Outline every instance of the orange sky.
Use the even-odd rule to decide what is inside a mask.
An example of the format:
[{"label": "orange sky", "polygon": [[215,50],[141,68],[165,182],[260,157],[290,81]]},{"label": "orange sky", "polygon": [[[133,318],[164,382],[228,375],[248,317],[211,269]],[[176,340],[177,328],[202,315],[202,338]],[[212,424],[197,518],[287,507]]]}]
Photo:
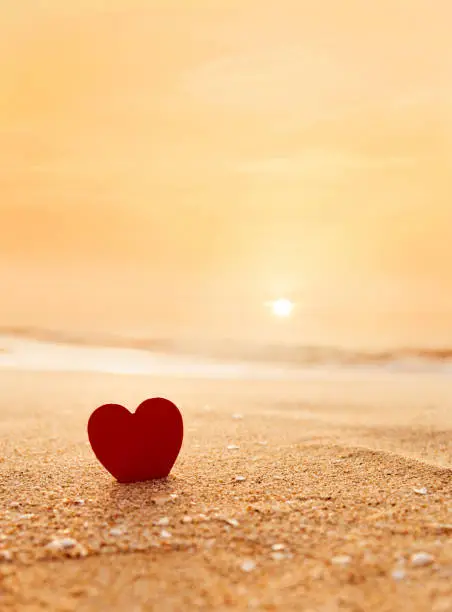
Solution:
[{"label": "orange sky", "polygon": [[[452,49],[449,41],[452,6],[448,0],[333,0],[301,1],[219,0],[111,1],[3,0],[0,6],[0,289],[3,295],[0,314],[5,322],[122,326],[134,329],[202,331],[230,335],[248,333],[264,337],[343,341],[351,335],[397,342],[418,341],[452,342],[452,146]],[[283,325],[272,320],[261,303],[285,293],[300,302],[295,318]]]}]

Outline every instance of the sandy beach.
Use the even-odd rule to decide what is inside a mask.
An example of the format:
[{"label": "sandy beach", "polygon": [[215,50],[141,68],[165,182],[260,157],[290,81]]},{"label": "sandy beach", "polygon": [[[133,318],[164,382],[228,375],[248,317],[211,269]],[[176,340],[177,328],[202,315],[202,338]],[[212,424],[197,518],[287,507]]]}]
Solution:
[{"label": "sandy beach", "polygon": [[[78,372],[39,372],[0,370],[0,598],[2,610],[166,610],[390,611],[409,605],[410,611],[452,611],[452,410],[449,377],[419,376],[388,375],[296,380],[228,380]],[[123,485],[117,484],[96,460],[87,440],[86,423],[95,406],[111,401],[122,403],[133,411],[144,398],[156,396],[170,397],[180,407],[186,427],[181,455],[167,481]]]}]

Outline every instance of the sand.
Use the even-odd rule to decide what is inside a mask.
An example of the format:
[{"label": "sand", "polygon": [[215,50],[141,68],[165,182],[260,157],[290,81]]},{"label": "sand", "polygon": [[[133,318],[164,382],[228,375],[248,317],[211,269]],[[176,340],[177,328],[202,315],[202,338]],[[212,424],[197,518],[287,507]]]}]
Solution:
[{"label": "sand", "polygon": [[[73,373],[2,372],[0,379],[0,610],[40,610],[183,611],[187,610],[378,611],[399,610],[445,612],[452,609],[452,393],[447,379],[407,377],[332,381],[269,382],[176,380],[145,377]],[[86,423],[91,411],[102,402],[116,401],[133,410],[142,400],[160,394],[179,404],[186,424],[182,452],[167,481],[120,485],[98,464],[87,442]]]}]

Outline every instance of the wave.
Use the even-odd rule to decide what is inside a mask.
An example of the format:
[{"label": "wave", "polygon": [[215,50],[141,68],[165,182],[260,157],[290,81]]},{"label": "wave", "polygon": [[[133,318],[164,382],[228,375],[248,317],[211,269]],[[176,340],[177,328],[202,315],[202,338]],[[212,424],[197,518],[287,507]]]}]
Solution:
[{"label": "wave", "polygon": [[112,334],[89,332],[77,332],[62,330],[56,330],[24,326],[12,326],[10,327],[0,327],[0,336],[6,336],[21,339],[58,344],[69,344],[82,346],[141,349],[159,352],[172,352],[173,344],[170,340],[162,339],[164,340],[142,338],[144,339]]},{"label": "wave", "polygon": [[[167,338],[141,338],[111,334],[81,333],[22,326],[0,328],[0,336],[4,336],[56,344],[68,344],[84,346],[133,349],[169,355],[182,355],[226,361],[250,361],[260,363],[277,363],[283,365],[300,365],[395,366],[399,367],[410,366],[436,366],[440,364],[448,367],[452,365],[452,348],[424,347],[403,347],[380,351],[374,350],[354,350],[329,346],[297,346],[281,344],[253,344],[230,340],[213,341],[199,340],[182,340]],[[5,348],[0,346],[0,352],[5,352]]]}]

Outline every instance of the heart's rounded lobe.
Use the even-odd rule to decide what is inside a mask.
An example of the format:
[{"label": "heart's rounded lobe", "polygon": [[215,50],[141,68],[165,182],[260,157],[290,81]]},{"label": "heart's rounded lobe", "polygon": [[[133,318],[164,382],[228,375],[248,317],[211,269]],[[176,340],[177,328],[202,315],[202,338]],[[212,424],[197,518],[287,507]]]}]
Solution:
[{"label": "heart's rounded lobe", "polygon": [[183,437],[183,422],[181,414],[176,405],[164,398],[153,398],[145,401],[136,409],[135,413],[131,413],[123,406],[116,404],[106,404],[99,407],[93,412],[88,422],[88,437],[93,450],[100,463],[119,481],[124,483],[166,478],[171,470],[181,449]]}]

